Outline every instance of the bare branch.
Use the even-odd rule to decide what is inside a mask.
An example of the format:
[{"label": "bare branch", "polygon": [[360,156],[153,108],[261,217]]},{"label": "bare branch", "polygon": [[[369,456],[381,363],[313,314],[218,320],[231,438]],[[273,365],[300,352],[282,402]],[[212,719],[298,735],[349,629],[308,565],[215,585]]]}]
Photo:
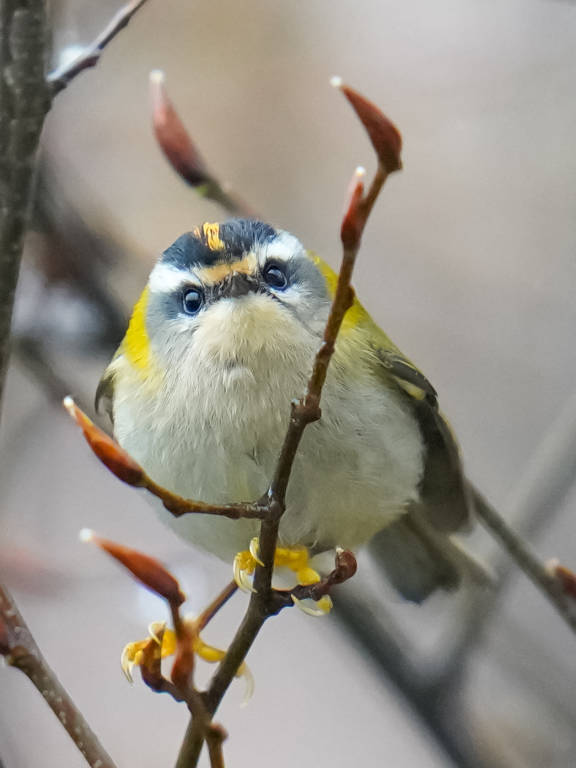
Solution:
[{"label": "bare branch", "polygon": [[55,70],[49,74],[47,80],[54,96],[65,89],[74,78],[86,69],[96,66],[105,48],[129,23],[138,10],[145,4],[146,0],[134,0],[119,10],[104,29],[87,49],[71,62]]},{"label": "bare branch", "polygon": [[499,514],[483,497],[477,490],[472,488],[474,507],[477,516],[499,541],[519,567],[544,594],[554,606],[572,630],[576,632],[576,604],[572,598],[565,593],[561,582],[534,554],[528,546],[516,534]]},{"label": "bare branch", "polygon": [[29,218],[34,166],[39,138],[45,116],[50,107],[50,96],[44,78],[44,45],[47,32],[44,0],[16,0],[10,3],[2,0],[0,7],[0,101],[2,108],[0,119],[0,243],[0,399],[1,403],[9,354],[9,340],[15,291],[20,265],[24,236]]},{"label": "bare branch", "polygon": [[106,752],[78,709],[45,660],[30,631],[8,591],[0,585],[0,654],[5,657],[6,663],[22,671],[35,686],[66,730],[88,764],[94,768],[115,768],[115,764]]},{"label": "bare branch", "polygon": [[146,474],[141,466],[114,440],[90,420],[88,416],[78,407],[70,397],[65,397],[64,405],[71,416],[83,432],[85,439],[96,456],[117,478],[131,486],[144,489],[161,500],[167,510],[177,517],[187,514],[207,514],[226,517],[232,519],[248,518],[253,519],[263,519],[268,513],[268,507],[258,502],[234,503],[223,505],[214,505],[199,501],[185,499],[158,485]]},{"label": "bare branch", "polygon": [[[354,294],[350,283],[363,232],[374,203],[389,173],[380,161],[381,156],[392,157],[395,151],[393,147],[383,147],[393,134],[389,130],[373,131],[371,137],[380,164],[368,194],[364,197],[363,172],[356,172],[348,206],[342,222],[341,235],[343,254],[335,293],[320,348],[317,353],[305,395],[293,404],[290,422],[267,496],[270,516],[262,521],[259,540],[259,554],[264,564],[256,567],[254,582],[255,593],[251,597],[249,607],[225,657],[213,677],[206,695],[208,711],[213,715],[240,665],[244,660],[264,622],[279,609],[271,584],[280,520],[285,510],[286,493],[296,453],[306,426],[321,417],[320,400],[327,373],[344,316],[354,301]],[[188,768],[197,764],[202,745],[198,729],[191,722],[178,757],[177,768]],[[392,125],[388,119],[373,105],[366,101],[372,124]],[[390,171],[400,167],[399,161]],[[337,565],[336,572],[342,574]]]}]

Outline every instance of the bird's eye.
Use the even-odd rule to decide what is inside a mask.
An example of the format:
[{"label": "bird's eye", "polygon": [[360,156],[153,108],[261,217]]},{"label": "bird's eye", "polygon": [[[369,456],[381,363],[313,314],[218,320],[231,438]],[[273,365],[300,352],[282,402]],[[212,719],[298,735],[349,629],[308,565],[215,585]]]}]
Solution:
[{"label": "bird's eye", "polygon": [[288,285],[288,279],[285,270],[285,268],[277,263],[270,263],[265,267],[263,272],[266,283],[277,290],[285,290]]},{"label": "bird's eye", "polygon": [[183,293],[183,297],[182,299],[184,312],[190,315],[194,315],[201,309],[204,299],[203,293],[200,289],[190,288]]}]

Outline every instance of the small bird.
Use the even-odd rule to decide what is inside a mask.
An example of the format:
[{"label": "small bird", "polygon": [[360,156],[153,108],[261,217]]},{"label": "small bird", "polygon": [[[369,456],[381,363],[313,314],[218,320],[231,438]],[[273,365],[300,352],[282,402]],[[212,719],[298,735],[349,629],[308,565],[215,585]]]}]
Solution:
[{"label": "small bird", "polygon": [[[286,430],[291,400],[303,394],[323,333],[337,279],[331,268],[289,233],[256,220],[234,219],[221,223],[205,223],[180,237],[161,254],[135,307],[125,337],[97,388],[96,407],[104,407],[113,421],[115,438],[156,483],[179,495],[216,504],[258,499],[268,486]],[[473,562],[450,535],[468,523],[471,503],[455,440],[438,408],[436,392],[421,372],[405,357],[356,300],[345,316],[322,396],[322,419],[307,428],[295,461],[279,535],[280,566],[295,561],[300,583],[309,583],[318,577],[306,558],[340,547],[356,550],[378,534],[378,552],[392,585],[407,599],[419,602],[436,588],[453,589]],[[192,514],[177,519],[161,508],[163,519],[184,538],[229,562],[235,557],[237,579],[243,587],[257,557],[254,545],[258,522]]]}]

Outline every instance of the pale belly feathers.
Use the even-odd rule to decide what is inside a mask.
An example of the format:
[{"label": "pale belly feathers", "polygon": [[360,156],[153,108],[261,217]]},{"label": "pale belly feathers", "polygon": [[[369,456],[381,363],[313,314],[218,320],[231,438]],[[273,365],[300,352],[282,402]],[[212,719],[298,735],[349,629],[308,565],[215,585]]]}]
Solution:
[{"label": "pale belly feathers", "polygon": [[[285,366],[263,360],[259,374],[242,366],[219,366],[163,382],[164,391],[151,398],[147,388],[128,375],[121,376],[115,392],[114,414],[116,438],[156,482],[180,495],[212,503],[256,500],[267,490],[289,420],[290,401],[304,392],[306,375],[311,363],[309,359],[296,366],[293,359]],[[287,546],[303,544],[320,551],[338,546],[355,550],[404,511],[408,502],[416,499],[423,470],[422,440],[417,423],[400,395],[364,372],[350,380],[338,375],[337,366],[330,371],[322,400],[322,420],[306,429],[289,484],[286,512],[280,524],[280,543]],[[164,521],[185,539],[230,562],[237,552],[246,548],[259,529],[256,521],[222,519],[204,515],[188,515],[175,519],[154,499]]]}]

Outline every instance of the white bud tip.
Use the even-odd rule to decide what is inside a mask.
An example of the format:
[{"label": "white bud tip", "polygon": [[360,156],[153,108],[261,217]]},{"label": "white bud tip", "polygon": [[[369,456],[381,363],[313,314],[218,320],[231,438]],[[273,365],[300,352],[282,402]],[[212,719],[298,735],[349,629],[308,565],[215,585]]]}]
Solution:
[{"label": "white bud tip", "polygon": [[94,530],[87,528],[82,528],[79,533],[79,540],[84,543],[87,543],[92,541],[94,537]]},{"label": "white bud tip", "polygon": [[359,179],[361,179],[365,177],[366,173],[366,169],[362,166],[358,166],[355,170],[355,176]]},{"label": "white bud tip", "polygon": [[165,80],[165,75],[163,71],[159,69],[151,70],[149,77],[151,84],[158,85],[163,84]]},{"label": "white bud tip", "polygon": [[70,413],[73,409],[75,404],[73,398],[69,395],[67,395],[63,400],[63,405]]},{"label": "white bud tip", "polygon": [[343,82],[341,77],[337,76],[333,76],[330,80],[330,85],[335,88],[339,88],[342,86]]}]

